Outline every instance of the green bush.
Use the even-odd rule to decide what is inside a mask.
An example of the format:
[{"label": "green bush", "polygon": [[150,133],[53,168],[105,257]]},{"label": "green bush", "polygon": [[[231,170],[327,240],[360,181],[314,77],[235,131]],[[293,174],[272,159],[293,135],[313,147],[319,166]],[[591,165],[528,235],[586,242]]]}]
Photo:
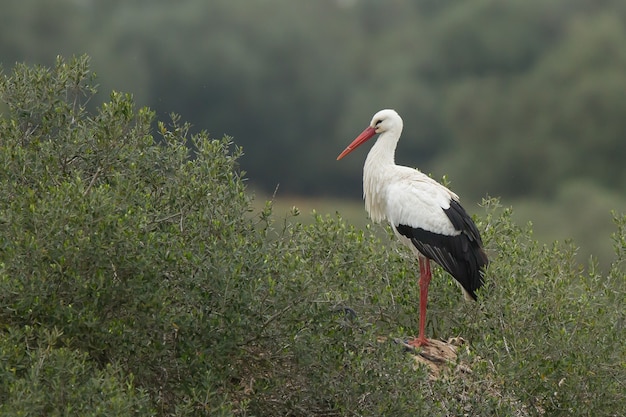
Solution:
[{"label": "green bush", "polygon": [[495,201],[486,202],[485,218],[477,220],[493,259],[479,303],[464,303],[454,282],[436,268],[427,331],[435,337],[463,336],[470,343],[459,358],[471,372],[454,367],[434,380],[390,339],[415,334],[418,306],[417,266],[408,252],[391,241],[382,241],[371,229],[357,230],[337,216],[316,215],[309,226],[297,222],[297,210],[287,219],[276,219],[270,201],[260,213],[254,213],[237,161],[242,152],[227,138],[212,140],[204,133],[189,135],[189,127],[174,116],[168,124],[157,120],[149,109],[135,109],[131,95],[113,92],[110,100],[91,112],[86,107],[95,90],[87,56],[66,61],[59,58],[54,69],[18,65],[0,80],[0,188],[0,415],[371,415],[618,415],[626,406],[622,383],[626,378],[624,319],[626,218],[616,215],[616,262],[606,277],[573,263],[573,247],[537,245],[528,229],[517,227]]},{"label": "green bush", "polygon": [[626,376],[626,348],[622,342],[626,315],[623,306],[626,287],[623,244],[626,222],[626,216],[615,217],[619,232],[615,234],[617,257],[609,274],[603,276],[598,273],[593,262],[585,270],[573,260],[576,249],[572,244],[540,246],[531,238],[531,230],[519,228],[510,222],[510,210],[506,210],[500,218],[487,217],[487,238],[497,255],[490,273],[492,283],[486,292],[481,319],[473,323],[474,347],[490,358],[495,372],[502,378],[503,387],[525,403],[550,415],[620,415],[626,407],[626,399],[622,382]]},{"label": "green bush", "polygon": [[61,345],[60,340],[62,333],[56,329],[49,330],[25,326],[21,329],[14,327],[4,333],[0,343],[0,357],[3,361],[2,378],[2,401],[0,409],[3,415],[19,416],[36,415],[73,415],[90,416],[113,415],[147,415],[151,412],[149,398],[142,390],[137,388],[132,377],[126,376],[119,367],[109,364],[103,367],[98,367],[89,359],[87,354]]}]

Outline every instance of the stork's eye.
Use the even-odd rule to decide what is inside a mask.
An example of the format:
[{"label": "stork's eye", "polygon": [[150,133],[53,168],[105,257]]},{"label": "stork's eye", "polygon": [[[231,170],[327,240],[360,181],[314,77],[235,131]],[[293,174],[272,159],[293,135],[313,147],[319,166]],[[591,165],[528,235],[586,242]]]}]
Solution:
[{"label": "stork's eye", "polygon": [[375,126],[377,126],[381,124],[382,123],[382,119],[380,119],[375,122]]}]

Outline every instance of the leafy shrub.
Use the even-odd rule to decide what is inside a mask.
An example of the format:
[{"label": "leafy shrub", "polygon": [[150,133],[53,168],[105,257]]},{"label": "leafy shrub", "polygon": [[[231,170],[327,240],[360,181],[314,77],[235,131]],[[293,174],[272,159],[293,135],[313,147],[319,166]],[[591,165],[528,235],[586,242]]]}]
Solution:
[{"label": "leafy shrub", "polygon": [[390,339],[416,332],[418,291],[415,260],[395,243],[383,241],[370,229],[358,230],[336,217],[314,214],[314,222],[304,226],[293,217],[277,220],[270,201],[260,213],[253,213],[237,160],[242,151],[227,138],[212,140],[204,133],[189,135],[189,127],[174,116],[169,124],[156,120],[149,109],[135,109],[131,95],[113,92],[110,100],[91,112],[86,107],[95,91],[86,56],[67,61],[59,58],[54,69],[19,65],[0,81],[0,95],[6,113],[0,118],[0,326],[0,412],[6,415],[423,415],[588,415],[617,415],[624,406],[623,382],[626,372],[623,333],[624,256],[626,219],[616,216],[618,256],[610,275],[603,277],[572,262],[573,247],[539,247],[527,229],[517,227],[494,200],[487,203],[485,220],[477,219],[493,259],[479,303],[466,304],[450,279],[436,268],[427,331],[436,338],[461,335],[470,342],[459,358],[473,370],[465,373],[454,367],[441,378],[433,379]]},{"label": "leafy shrub", "polygon": [[120,368],[110,364],[98,369],[85,353],[58,344],[62,333],[56,329],[49,330],[25,326],[21,329],[13,328],[0,339],[0,351],[4,364],[13,366],[2,369],[2,389],[8,391],[8,395],[4,395],[0,410],[5,415],[74,415],[89,416],[112,415],[146,415],[150,413],[150,404],[148,396],[142,390],[137,388],[132,377],[127,377]]},{"label": "leafy shrub", "polygon": [[623,343],[625,311],[622,307],[626,286],[623,245],[626,216],[614,217],[619,230],[615,235],[617,257],[609,274],[604,276],[597,272],[593,261],[586,270],[574,262],[576,248],[571,244],[540,246],[531,237],[531,230],[518,227],[510,222],[511,210],[505,210],[499,218],[489,215],[486,222],[488,242],[497,254],[490,273],[492,283],[486,292],[480,320],[472,323],[473,331],[466,329],[469,334],[475,334],[474,347],[493,362],[494,371],[502,380],[504,389],[535,409],[535,414],[558,415],[620,415],[625,408],[626,400],[622,382],[626,376],[626,349]]}]

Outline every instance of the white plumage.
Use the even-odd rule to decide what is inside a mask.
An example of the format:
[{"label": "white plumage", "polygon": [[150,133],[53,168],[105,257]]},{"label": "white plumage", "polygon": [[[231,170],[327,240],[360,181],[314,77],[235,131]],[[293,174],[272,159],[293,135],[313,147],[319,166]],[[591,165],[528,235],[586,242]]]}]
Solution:
[{"label": "white plumage", "polygon": [[389,221],[398,238],[415,252],[420,262],[420,332],[418,338],[408,343],[418,346],[427,344],[424,332],[428,285],[431,278],[429,259],[435,260],[459,282],[468,297],[476,299],[474,291],[482,285],[482,272],[488,263],[477,228],[460,204],[456,194],[418,170],[395,164],[395,149],[403,128],[403,121],[395,110],[385,109],[375,114],[370,124],[336,159],[342,158],[375,135],[380,134],[366,158],[363,174],[363,184],[365,207],[373,222]]}]

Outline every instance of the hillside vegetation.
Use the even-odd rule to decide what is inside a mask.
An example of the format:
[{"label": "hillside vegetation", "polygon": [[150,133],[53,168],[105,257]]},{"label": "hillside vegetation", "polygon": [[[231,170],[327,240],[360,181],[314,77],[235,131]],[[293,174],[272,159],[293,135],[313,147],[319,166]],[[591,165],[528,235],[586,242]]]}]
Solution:
[{"label": "hillside vegetation", "polygon": [[175,116],[161,122],[148,108],[136,108],[131,95],[117,92],[91,112],[85,107],[96,91],[87,56],[66,60],[59,58],[53,68],[19,65],[0,77],[0,404],[0,415],[129,416],[261,416],[406,415],[619,416],[626,407],[625,293],[626,217],[615,215],[614,258],[610,271],[600,274],[591,264],[585,272],[573,260],[573,247],[560,245],[542,246],[511,220],[511,211],[490,199],[476,219],[492,260],[478,303],[465,303],[451,278],[435,268],[427,333],[436,339],[460,336],[467,341],[456,364],[434,379],[391,339],[416,333],[418,297],[414,259],[390,239],[349,225],[341,217],[315,216],[311,224],[302,225],[295,210],[291,217],[273,216],[271,203],[254,213],[238,163],[241,151],[229,138],[211,139],[206,133],[190,134],[188,125]]},{"label": "hillside vegetation", "polygon": [[626,3],[622,0],[407,0],[326,0],[303,2],[288,0],[186,0],[175,2],[168,0],[42,0],[5,2],[0,19],[0,65],[10,69],[17,61],[52,66],[57,55],[90,54],[102,92],[88,104],[91,111],[107,100],[112,89],[131,90],[138,105],[151,107],[162,120],[172,111],[184,115],[194,133],[205,129],[215,137],[231,134],[246,151],[239,161],[255,188],[268,195],[280,184],[278,196],[337,197],[360,200],[363,149],[339,164],[335,157],[380,108],[396,108],[406,121],[397,156],[399,163],[415,166],[439,179],[445,174],[466,205],[490,196],[498,196],[505,205],[515,204],[517,218],[536,223],[537,238],[544,242],[573,238],[581,248],[578,260],[585,264],[593,253],[604,271],[609,271],[613,252],[607,235],[612,228],[610,209],[626,210],[624,163],[626,120]]},{"label": "hillside vegetation", "polygon": [[469,1],[395,0],[383,2],[368,0],[330,0],[313,2],[222,0],[205,1],[131,0],[40,0],[36,2],[10,2],[4,5],[0,27],[0,55],[5,69],[17,62],[52,65],[57,54],[92,55],[104,94],[97,101],[105,101],[111,88],[132,91],[139,103],[150,106],[163,116],[172,111],[185,115],[196,130],[207,129],[215,135],[232,134],[247,151],[241,162],[251,176],[250,181],[270,193],[279,182],[284,192],[303,195],[360,195],[359,158],[336,164],[334,158],[379,108],[395,107],[405,119],[405,139],[400,144],[399,162],[415,165],[439,177],[446,173],[469,199],[478,200],[485,196],[552,198],[569,181],[584,178],[617,193],[626,188],[623,166],[626,96],[626,6],[622,0],[473,0]]}]

